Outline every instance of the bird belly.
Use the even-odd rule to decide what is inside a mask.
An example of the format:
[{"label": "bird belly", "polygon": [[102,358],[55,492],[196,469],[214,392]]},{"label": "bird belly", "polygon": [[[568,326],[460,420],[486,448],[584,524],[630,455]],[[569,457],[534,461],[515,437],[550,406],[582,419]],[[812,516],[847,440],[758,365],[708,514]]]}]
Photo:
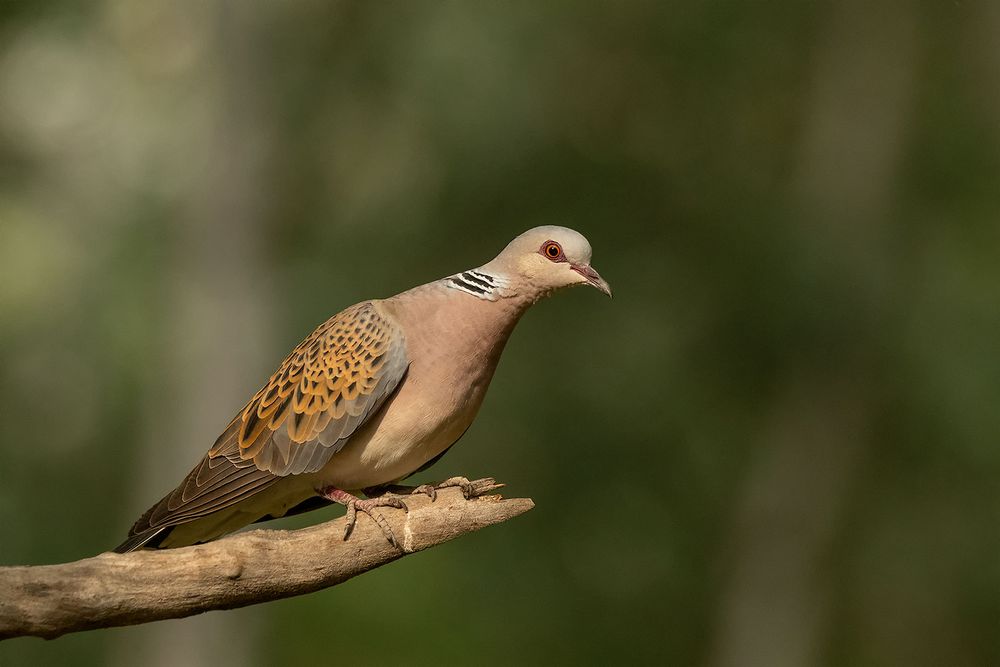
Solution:
[{"label": "bird belly", "polygon": [[441,302],[430,318],[421,317],[419,323],[403,321],[410,363],[404,380],[377,415],[364,424],[313,478],[318,487],[328,485],[350,491],[396,482],[410,475],[454,444],[472,423],[483,401],[505,343],[517,319],[515,312],[469,297],[479,310],[467,312],[468,303]]},{"label": "bird belly", "polygon": [[[346,490],[357,490],[399,481],[413,473],[426,463],[446,450],[465,432],[474,419],[482,402],[485,389],[476,387],[461,396],[450,396],[445,392],[421,394],[414,384],[406,383],[378,418],[353,435],[345,447],[334,455],[315,477],[317,486],[329,485]],[[402,393],[407,390],[414,393],[409,398]],[[407,405],[405,410],[396,406]]]}]

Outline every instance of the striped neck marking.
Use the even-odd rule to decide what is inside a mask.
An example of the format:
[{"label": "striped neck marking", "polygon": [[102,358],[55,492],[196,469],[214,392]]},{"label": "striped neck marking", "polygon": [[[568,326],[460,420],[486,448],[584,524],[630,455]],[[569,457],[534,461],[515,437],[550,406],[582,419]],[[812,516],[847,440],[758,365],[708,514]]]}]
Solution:
[{"label": "striped neck marking", "polygon": [[447,287],[465,292],[481,299],[494,301],[505,295],[501,292],[508,282],[498,277],[493,276],[478,270],[468,270],[445,279]]}]

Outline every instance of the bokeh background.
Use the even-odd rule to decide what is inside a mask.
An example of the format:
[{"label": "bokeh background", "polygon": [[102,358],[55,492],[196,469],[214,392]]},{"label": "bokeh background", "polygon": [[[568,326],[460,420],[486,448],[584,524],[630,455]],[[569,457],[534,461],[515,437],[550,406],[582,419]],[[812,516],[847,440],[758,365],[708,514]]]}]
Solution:
[{"label": "bokeh background", "polygon": [[528,314],[512,338],[480,418],[459,446],[419,480],[493,475],[538,504],[530,514],[308,597],[148,626],[0,643],[1,665],[543,664],[804,665],[1000,665],[1000,3],[901,0],[822,2],[152,2],[0,2],[0,564],[38,564],[80,559],[115,546],[136,516],[177,482],[293,345],[333,312],[362,299],[387,295],[489,260],[514,234],[541,223],[572,225],[591,238],[597,266],[617,290],[613,302],[581,288],[544,303]]}]

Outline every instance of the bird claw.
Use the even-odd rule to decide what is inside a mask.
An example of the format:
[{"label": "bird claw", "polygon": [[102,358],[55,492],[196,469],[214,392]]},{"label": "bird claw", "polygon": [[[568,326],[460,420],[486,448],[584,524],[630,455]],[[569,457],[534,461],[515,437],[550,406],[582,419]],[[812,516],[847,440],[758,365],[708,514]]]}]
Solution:
[{"label": "bird claw", "polygon": [[384,516],[375,509],[379,507],[391,507],[408,511],[408,507],[399,497],[389,494],[378,496],[373,498],[361,499],[339,489],[331,488],[322,492],[325,497],[346,507],[345,525],[344,529],[343,540],[347,541],[355,526],[358,512],[366,514],[379,526],[389,543],[396,547],[401,548],[392,530]]},{"label": "bird claw", "polygon": [[475,484],[465,477],[458,476],[450,478],[437,484],[424,484],[404,490],[409,495],[420,494],[427,495],[433,503],[437,497],[437,491],[445,488],[460,487],[466,500],[473,498],[479,494],[476,489]]},{"label": "bird claw", "polygon": [[427,484],[423,484],[413,488],[410,492],[410,495],[417,494],[423,494],[428,496],[433,503],[436,499],[437,495],[437,490],[434,485]]},{"label": "bird claw", "polygon": [[466,500],[470,500],[477,495],[476,488],[470,480],[462,476],[456,476],[443,481],[431,488],[438,490],[453,487],[460,487]]},{"label": "bird claw", "polygon": [[477,496],[482,495],[482,491],[477,485],[484,483],[491,489],[499,487],[491,478],[473,482],[462,476],[455,476],[436,484],[423,484],[413,487],[397,485],[388,485],[363,489],[365,494],[371,498],[386,498],[420,494],[428,496],[433,503],[436,499],[438,490],[454,487],[461,488],[465,499],[469,500]]},{"label": "bird claw", "polygon": [[346,542],[355,526],[358,511],[366,514],[378,525],[389,542],[398,549],[400,546],[392,530],[384,516],[374,508],[381,507],[391,507],[408,512],[408,508],[399,498],[392,496],[380,496],[378,497],[364,500],[355,498],[347,504],[347,514],[343,538]]}]

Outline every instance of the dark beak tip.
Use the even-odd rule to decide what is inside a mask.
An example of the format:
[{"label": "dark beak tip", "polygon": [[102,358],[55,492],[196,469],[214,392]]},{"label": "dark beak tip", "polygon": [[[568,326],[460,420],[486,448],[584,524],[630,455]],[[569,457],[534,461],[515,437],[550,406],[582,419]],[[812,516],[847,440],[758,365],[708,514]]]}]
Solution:
[{"label": "dark beak tip", "polygon": [[612,290],[607,281],[603,279],[597,271],[588,265],[577,266],[573,264],[572,268],[586,278],[587,283],[610,298],[613,298]]},{"label": "dark beak tip", "polygon": [[611,286],[604,279],[597,275],[596,277],[588,281],[589,285],[593,287],[603,294],[610,298],[613,298],[613,292]]}]

